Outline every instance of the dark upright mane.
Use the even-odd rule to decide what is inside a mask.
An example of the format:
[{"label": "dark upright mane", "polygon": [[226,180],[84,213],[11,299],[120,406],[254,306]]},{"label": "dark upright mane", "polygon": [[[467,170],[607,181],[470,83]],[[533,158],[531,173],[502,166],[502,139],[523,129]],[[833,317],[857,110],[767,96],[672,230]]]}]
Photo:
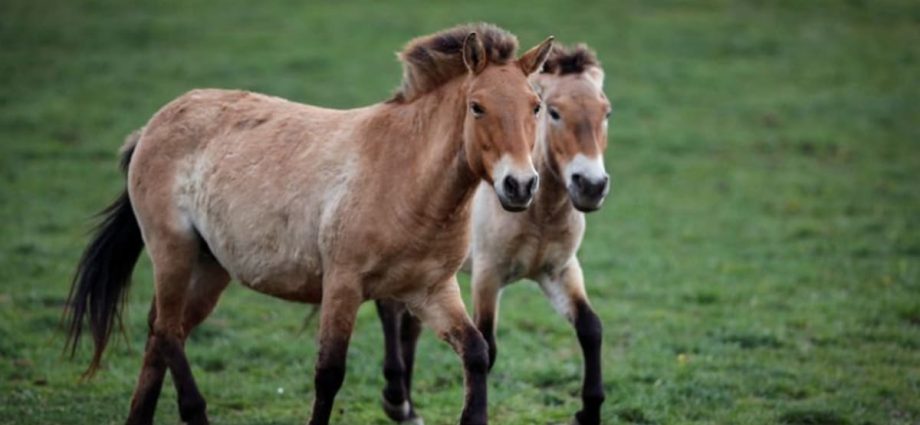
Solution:
[{"label": "dark upright mane", "polygon": [[600,64],[594,52],[586,44],[578,44],[571,48],[556,44],[554,47],[543,67],[542,73],[556,74],[561,75],[582,73],[588,68],[592,66],[600,67]]},{"label": "dark upright mane", "polygon": [[485,23],[475,23],[457,26],[431,35],[419,37],[410,41],[398,56],[403,63],[404,71],[401,86],[390,101],[395,102],[405,102],[410,101],[467,72],[463,59],[463,42],[470,33],[475,32],[483,45],[488,63],[502,65],[514,59],[518,43],[514,35],[494,25]]}]

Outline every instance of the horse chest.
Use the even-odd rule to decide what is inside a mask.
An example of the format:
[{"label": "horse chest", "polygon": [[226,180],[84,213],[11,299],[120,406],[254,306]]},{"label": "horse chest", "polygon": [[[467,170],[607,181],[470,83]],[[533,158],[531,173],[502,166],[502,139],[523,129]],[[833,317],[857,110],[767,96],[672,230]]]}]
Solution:
[{"label": "horse chest", "polygon": [[432,285],[439,284],[449,279],[460,266],[466,253],[465,240],[459,240],[453,243],[444,243],[449,241],[442,240],[434,244],[405,244],[400,246],[371,244],[362,249],[360,253],[355,253],[353,269],[360,271],[365,282],[365,292],[372,298],[386,298],[392,295],[418,288],[418,285]]},{"label": "horse chest", "polygon": [[559,238],[549,235],[536,233],[532,235],[521,237],[510,247],[504,268],[505,272],[503,279],[507,284],[522,278],[539,279],[543,276],[552,273],[563,266],[574,255],[576,247],[565,238]]}]

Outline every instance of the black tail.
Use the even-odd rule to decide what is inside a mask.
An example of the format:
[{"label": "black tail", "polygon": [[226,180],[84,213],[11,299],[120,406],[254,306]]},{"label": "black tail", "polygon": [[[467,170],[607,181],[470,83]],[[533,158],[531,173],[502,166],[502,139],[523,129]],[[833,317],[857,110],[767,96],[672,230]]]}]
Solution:
[{"label": "black tail", "polygon": [[[116,323],[122,327],[121,315],[132,272],[144,245],[140,230],[127,193],[125,190],[116,201],[100,213],[103,219],[96,228],[94,237],[86,249],[78,265],[72,284],[65,313],[68,330],[68,337],[65,350],[69,349],[71,357],[75,354],[83,329],[84,316],[89,315],[88,323],[96,347],[92,361],[85,374],[90,377],[98,369],[102,356]],[[139,137],[139,131],[130,136],[122,152],[122,168],[126,170]]]}]

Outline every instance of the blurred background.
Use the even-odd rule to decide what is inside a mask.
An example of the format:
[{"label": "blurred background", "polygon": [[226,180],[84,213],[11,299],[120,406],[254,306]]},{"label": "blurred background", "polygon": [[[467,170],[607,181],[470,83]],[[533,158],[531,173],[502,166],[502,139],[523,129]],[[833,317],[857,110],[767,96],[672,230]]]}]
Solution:
[{"label": "blurred background", "polygon": [[[399,85],[401,69],[394,55],[410,38],[469,21],[491,21],[517,34],[524,49],[553,34],[563,43],[586,42],[597,51],[607,74],[606,92],[614,105],[606,163],[615,183],[604,210],[590,215],[588,232],[580,253],[591,298],[604,323],[605,424],[915,424],[920,422],[920,45],[920,5],[915,1],[643,1],[411,2],[93,1],[5,0],[0,3],[0,423],[35,424],[122,423],[140,364],[152,284],[149,262],[144,257],[135,273],[126,322],[127,335],[109,349],[105,368],[93,381],[78,381],[91,353],[86,341],[73,362],[61,356],[63,338],[58,323],[74,267],[85,244],[93,216],[123,189],[116,153],[124,137],[167,102],[193,87],[245,88],[311,104],[348,108],[382,101]],[[297,333],[308,309],[231,285],[215,314],[191,336],[187,351],[215,424],[292,424],[306,421],[312,398],[315,323]],[[581,354],[573,331],[550,307],[535,284],[517,284],[504,292],[498,341],[502,355],[490,378],[490,417],[495,424],[565,424],[580,405]],[[346,382],[336,400],[335,424],[388,424],[380,408],[382,341],[373,305],[363,306],[350,351]],[[454,354],[427,331],[421,341],[414,392],[418,410],[432,425],[455,422],[462,404],[461,368]],[[167,383],[159,405],[157,423],[178,423],[173,387]]]}]

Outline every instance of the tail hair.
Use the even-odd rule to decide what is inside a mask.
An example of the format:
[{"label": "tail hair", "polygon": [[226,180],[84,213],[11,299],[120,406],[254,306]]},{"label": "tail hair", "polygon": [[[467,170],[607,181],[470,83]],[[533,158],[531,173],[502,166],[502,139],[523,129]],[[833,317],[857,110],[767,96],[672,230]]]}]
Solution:
[{"label": "tail hair", "polygon": [[[90,377],[98,370],[105,349],[116,325],[123,330],[122,313],[132,272],[144,245],[141,233],[126,189],[116,200],[98,215],[103,218],[96,227],[91,241],[84,252],[75,273],[65,309],[64,319],[68,334],[64,350],[73,358],[84,328],[84,317],[88,316],[88,326],[93,338],[95,349],[91,363],[83,376]],[[129,135],[121,151],[121,167],[126,173],[141,134],[142,129]]]}]

